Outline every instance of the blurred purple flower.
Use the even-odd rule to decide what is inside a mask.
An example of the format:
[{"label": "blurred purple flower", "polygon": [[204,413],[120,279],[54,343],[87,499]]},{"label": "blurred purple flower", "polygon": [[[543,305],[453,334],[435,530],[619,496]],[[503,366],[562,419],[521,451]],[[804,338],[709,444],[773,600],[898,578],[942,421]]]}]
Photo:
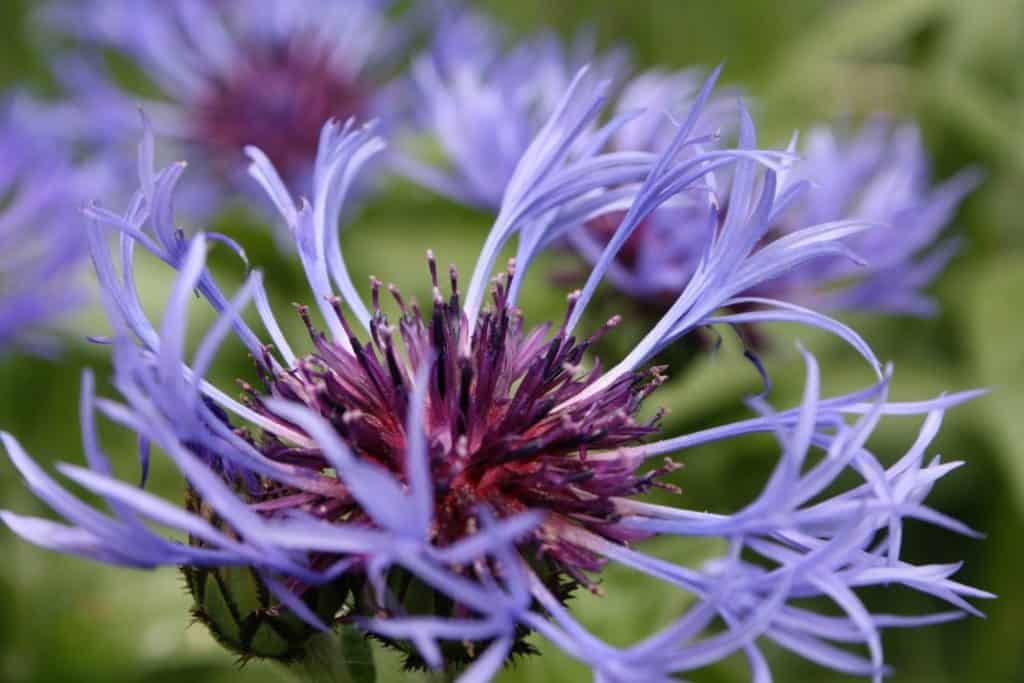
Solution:
[{"label": "blurred purple flower", "polygon": [[[268,193],[294,236],[323,330],[302,306],[313,350],[297,354],[275,317],[257,271],[229,301],[204,265],[211,234],[186,239],[174,226],[170,202],[182,165],[153,172],[153,140],[148,131],[140,152],[141,188],[125,215],[93,209],[92,253],[114,330],[114,384],[123,401],[94,398],[91,375],[83,384],[83,431],[88,469],[59,464],[60,472],[110,504],[109,516],[84,503],[43,472],[8,434],[2,437],[10,456],[35,493],[68,521],[67,525],[3,512],[2,519],[17,533],[37,545],[126,566],[251,567],[280,604],[312,626],[327,628],[309,600],[322,586],[345,586],[344,618],[431,666],[463,666],[461,681],[488,681],[533,630],[593,669],[598,681],[664,681],[742,650],[759,682],[770,675],[757,643],[764,638],[833,669],[880,678],[885,670],[878,630],[940,622],[974,610],[965,598],[988,596],[950,579],[957,566],[908,564],[901,556],[902,519],[915,518],[962,533],[974,532],[923,504],[931,485],[956,466],[924,458],[945,409],[974,396],[973,391],[912,405],[886,402],[889,375],[855,332],[821,315],[780,302],[763,301],[764,317],[816,325],[839,335],[864,355],[879,374],[879,384],[857,394],[822,400],[816,362],[808,353],[805,396],[798,407],[777,414],[756,399],[757,418],[643,444],[657,426],[634,421],[640,402],[659,383],[659,369],[640,370],[660,350],[698,327],[729,319],[716,313],[742,292],[819,254],[844,251],[834,243],[859,227],[851,223],[815,226],[763,244],[776,197],[774,167],[786,156],[755,149],[752,123],[741,108],[739,149],[692,153],[698,114],[709,98],[713,76],[660,154],[606,152],[592,140],[607,140],[629,117],[595,124],[608,86],[592,87],[581,72],[527,150],[509,180],[496,220],[465,290],[453,268],[446,288],[429,259],[434,303],[429,315],[390,288],[402,314],[392,324],[379,307],[380,283],[373,279],[370,307],[359,296],[347,271],[335,227],[347,195],[363,166],[384,147],[374,128],[329,122],[322,131],[311,199],[296,203],[267,155],[252,147],[250,172]],[[705,243],[696,273],[671,308],[629,356],[609,369],[581,367],[589,341],[576,342],[575,323],[632,227],[725,163],[735,168],[728,201],[736,210]],[[639,470],[650,459],[758,431],[777,435],[781,457],[761,496],[737,513],[713,513],[649,504],[637,498],[675,466]],[[694,596],[693,607],[676,622],[628,649],[612,648],[583,629],[564,608],[569,591],[609,561],[623,564]],[[559,233],[622,204],[627,213],[584,290],[572,294],[566,318],[550,337],[547,325],[526,332],[516,307],[517,287],[536,254]],[[182,471],[196,502],[185,511],[113,476],[92,424],[96,412],[140,435],[144,470],[152,443]],[[721,537],[729,542],[729,553],[704,567],[684,567],[641,553],[631,542],[655,535]],[[134,247],[141,246],[179,271],[159,328],[144,314],[134,290]],[[958,611],[909,618],[868,612],[855,590],[869,585],[900,585],[949,601]],[[256,360],[261,384],[236,401],[204,379],[226,337],[233,332]],[[886,469],[864,443],[882,414],[928,414],[920,437],[906,455]],[[219,314],[190,359],[185,358],[186,309],[197,290]],[[520,257],[503,275],[490,279],[500,250],[517,235]],[[145,520],[187,533],[191,543],[171,542],[145,526]],[[240,315],[253,301],[272,348]],[[805,604],[816,596],[834,603],[839,614],[818,614]],[[864,482],[837,493],[841,473]],[[107,248],[106,231],[119,234],[120,249]],[[482,306],[489,289],[494,307]]]},{"label": "blurred purple flower", "polygon": [[[224,3],[189,0],[107,2],[88,0],[84,2],[54,2],[44,6],[40,16],[45,25],[78,39],[78,48],[70,54],[57,51],[53,69],[68,95],[67,105],[53,114],[76,142],[114,146],[109,155],[115,160],[127,156],[120,147],[125,129],[137,125],[137,108],[144,107],[160,135],[184,144],[177,154],[200,162],[204,173],[185,194],[186,206],[193,215],[221,207],[226,197],[216,181],[230,181],[236,189],[248,190],[243,147],[257,144],[289,180],[308,191],[320,128],[329,118],[382,117],[393,108],[381,104],[388,97],[384,82],[402,54],[401,49],[411,25],[386,17],[387,0],[363,0],[295,2],[288,0],[246,0]],[[129,88],[105,66],[100,50],[111,50],[128,59],[158,93],[152,96]]]},{"label": "blurred purple flower", "polygon": [[442,149],[445,169],[406,153],[396,155],[397,170],[428,188],[466,204],[497,210],[502,203],[502,196],[523,154],[554,110],[578,69],[587,63],[595,77],[617,81],[624,77],[629,58],[624,49],[615,49],[602,56],[596,55],[592,33],[581,32],[570,46],[553,33],[544,32],[503,48],[509,41],[503,31],[479,12],[449,8],[438,22],[439,28],[429,48],[414,60],[408,77],[414,113],[413,132],[427,135]]},{"label": "blurred purple flower", "polygon": [[[935,313],[935,303],[922,291],[941,272],[957,249],[957,240],[938,241],[962,200],[980,181],[978,170],[966,169],[938,186],[932,186],[928,159],[916,127],[908,123],[894,128],[881,120],[869,122],[855,137],[843,136],[828,128],[813,128],[802,151],[804,158],[780,173],[778,188],[780,210],[771,215],[768,234],[780,239],[809,225],[855,220],[873,223],[875,227],[848,237],[841,242],[857,256],[854,260],[844,254],[818,258],[746,292],[753,300],[764,295],[821,310],[855,310],[922,315]],[[720,229],[731,209],[725,196],[732,181],[729,168],[708,180],[710,194],[696,211],[692,204],[656,213],[634,233],[630,244],[619,259],[610,281],[633,298],[660,306],[670,301],[687,283],[696,268],[705,231]],[[592,262],[623,214],[619,211],[593,220],[569,238],[579,253]],[[634,149],[648,149],[650,144],[636,139]],[[706,213],[714,213],[708,228]]]},{"label": "blurred purple flower", "polygon": [[916,124],[895,125],[874,119],[851,136],[824,126],[810,130],[803,148],[804,162],[793,166],[783,184],[789,188],[806,179],[813,186],[778,222],[776,228],[783,235],[806,224],[855,218],[876,223],[879,227],[847,239],[847,244],[863,259],[864,265],[833,259],[821,259],[769,286],[785,292],[785,298],[832,310],[867,310],[927,316],[935,312],[935,303],[922,291],[942,271],[956,251],[958,240],[938,241],[964,198],[980,183],[981,173],[972,167],[935,186],[931,177],[930,161]]},{"label": "blurred purple flower", "polygon": [[[46,137],[23,129],[12,115],[13,102],[8,101],[0,114],[0,275],[0,354],[16,346],[34,353],[48,354],[55,351],[54,322],[85,303],[86,297],[80,277],[87,255],[86,221],[81,211],[89,197],[108,191],[105,181],[109,176],[93,165],[72,163],[66,150]],[[27,96],[21,95],[18,101],[27,101]]]},{"label": "blurred purple flower", "polygon": [[[843,135],[826,128],[812,129],[802,152],[804,159],[781,171],[777,183],[778,196],[767,234],[778,238],[811,225],[852,220],[871,222],[877,227],[845,238],[842,243],[859,256],[855,261],[844,254],[818,258],[745,293],[752,297],[766,296],[823,310],[865,310],[922,315],[934,313],[934,304],[922,291],[955,254],[956,240],[938,241],[963,198],[978,184],[980,173],[970,168],[933,187],[928,158],[915,125],[893,126],[880,120],[867,123],[855,136]],[[527,144],[550,113],[555,94],[562,91],[575,64],[554,36],[524,42],[504,56],[495,51],[494,30],[475,15],[465,14],[413,68],[413,79],[420,93],[422,129],[431,133],[442,148],[447,171],[401,156],[400,166],[412,180],[465,204],[497,209],[508,181]],[[608,281],[630,296],[659,310],[672,301],[695,273],[709,231],[720,230],[730,210],[727,199],[734,169],[728,165],[704,176],[701,191],[682,192],[636,227],[608,271]],[[618,99],[618,111],[631,122],[612,132],[608,145],[621,153],[661,153],[678,124],[676,117],[690,106],[701,85],[700,69],[672,72],[651,70],[625,81]],[[735,133],[736,96],[717,94],[702,110],[688,154],[700,155]],[[594,264],[625,216],[625,208],[616,207],[602,216],[589,216],[579,229],[566,231],[565,238],[587,260]],[[607,58],[598,73],[622,82],[624,59]]]}]

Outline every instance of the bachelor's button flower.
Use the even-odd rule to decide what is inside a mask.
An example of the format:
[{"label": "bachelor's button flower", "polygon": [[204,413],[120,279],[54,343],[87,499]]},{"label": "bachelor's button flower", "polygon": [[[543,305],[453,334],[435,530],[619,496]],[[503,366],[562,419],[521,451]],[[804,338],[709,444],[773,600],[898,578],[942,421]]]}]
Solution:
[{"label": "bachelor's button flower", "polygon": [[[669,292],[678,293],[680,283],[686,281],[695,270],[710,228],[727,189],[719,177],[726,168],[717,173],[705,173],[699,189],[678,195],[652,212],[626,240],[607,272],[607,279],[612,285],[641,299]],[[616,111],[633,117],[630,123],[616,131],[609,142],[611,148],[621,152],[661,152],[672,139],[672,132],[699,92],[706,73],[700,67],[676,71],[648,70],[629,78],[617,100]],[[738,118],[737,92],[718,92],[708,99],[694,125],[695,139],[680,153],[695,155],[717,148],[724,137],[735,136]],[[626,213],[620,209],[588,219],[580,229],[568,231],[566,239],[573,248],[590,261],[596,260],[606,242],[612,237]]]},{"label": "bachelor's button flower", "polygon": [[523,40],[504,50],[500,47],[508,42],[502,31],[481,14],[461,9],[447,11],[429,49],[413,61],[408,78],[415,104],[414,131],[428,134],[444,155],[443,169],[407,154],[396,157],[397,168],[418,183],[465,204],[496,210],[501,205],[502,195],[522,155],[553,112],[577,70],[588,62],[597,77],[620,80],[628,62],[624,50],[613,50],[597,59],[591,34],[582,32],[570,46],[549,31]]},{"label": "bachelor's button flower", "polygon": [[[742,650],[760,681],[768,676],[757,642],[763,637],[833,669],[881,677],[884,667],[878,629],[944,621],[955,613],[908,617],[869,613],[856,594],[862,585],[903,585],[973,611],[966,598],[987,595],[950,580],[955,566],[912,566],[901,557],[902,519],[917,518],[967,534],[971,531],[923,504],[929,488],[953,466],[923,459],[943,410],[972,396],[966,393],[911,405],[885,402],[889,375],[853,331],[810,312],[768,301],[766,316],[823,326],[853,344],[879,370],[879,384],[857,394],[821,400],[816,362],[808,353],[806,391],[800,407],[777,413],[756,400],[757,418],[645,444],[658,425],[635,420],[640,403],[660,383],[661,369],[640,369],[660,348],[699,326],[729,319],[715,314],[742,290],[817,253],[853,226],[819,226],[754,251],[774,197],[773,155],[754,150],[752,123],[743,117],[740,150],[679,156],[692,136],[697,111],[686,117],[660,156],[569,151],[598,114],[602,91],[589,93],[579,76],[514,173],[492,231],[465,290],[453,268],[444,284],[430,258],[433,300],[429,313],[391,289],[401,315],[392,323],[379,307],[380,283],[373,281],[367,307],[348,276],[335,228],[346,194],[362,167],[383,147],[373,128],[328,122],[322,133],[312,200],[296,203],[267,156],[252,148],[252,170],[291,228],[320,316],[300,306],[311,340],[310,351],[296,352],[271,310],[260,273],[252,273],[236,296],[226,297],[204,265],[212,234],[187,238],[175,228],[168,204],[181,166],[153,172],[150,134],[140,149],[141,188],[124,216],[94,208],[91,246],[113,329],[114,385],[123,400],[96,399],[86,374],[81,410],[88,469],[59,465],[58,470],[109,503],[110,515],[88,506],[44,473],[8,434],[2,440],[32,489],[68,524],[2,513],[12,530],[38,545],[124,566],[184,566],[200,618],[223,643],[247,656],[300,657],[308,633],[343,620],[404,651],[412,664],[451,665],[468,681],[487,681],[512,654],[531,651],[524,637],[533,630],[595,670],[599,681],[664,680]],[[512,288],[547,237],[632,196],[623,225],[634,224],[700,178],[699,170],[728,162],[737,166],[729,203],[749,208],[750,220],[731,219],[705,246],[697,276],[633,355],[606,370],[584,367],[591,336],[579,342],[572,331],[593,288],[572,294],[566,319],[556,328],[524,329]],[[782,453],[776,471],[757,500],[736,513],[692,511],[648,503],[639,498],[675,465],[640,469],[646,462],[704,444],[755,432],[776,433]],[[574,587],[595,585],[593,577],[608,560],[623,564],[694,596],[694,606],[675,623],[628,648],[611,647],[584,630],[565,608]],[[143,472],[151,444],[172,460],[188,481],[187,510],[114,478],[92,424],[96,411],[140,436]],[[160,326],[150,322],[135,296],[134,246],[147,249],[179,271]],[[654,535],[717,536],[730,542],[729,554],[703,567],[683,567],[646,555],[639,541]],[[929,414],[919,442],[887,469],[864,445],[877,420],[887,413]],[[230,334],[253,353],[259,377],[238,402],[204,379]],[[195,290],[220,314],[188,360],[184,354],[187,308]],[[525,258],[488,283],[500,248],[518,232]],[[268,346],[240,315],[251,301],[274,347]],[[189,534],[189,543],[171,542],[149,529],[146,520]],[[836,604],[839,615],[818,615],[803,603],[818,596]],[[864,482],[835,493],[836,478],[845,472]],[[102,235],[110,228],[120,235],[120,249],[109,249]],[[697,98],[697,110],[709,95],[709,82]],[[866,655],[841,647],[863,643]]]},{"label": "bachelor's button flower", "polygon": [[[565,49],[552,35],[525,41],[504,55],[493,47],[501,41],[486,38],[496,30],[478,15],[463,12],[438,38],[432,50],[416,60],[411,70],[414,88],[419,94],[421,128],[439,144],[445,157],[438,168],[404,154],[397,157],[398,168],[421,185],[464,204],[498,210],[510,178],[528,145],[545,122],[569,80],[574,63],[565,56]],[[675,294],[694,271],[708,233],[707,225],[726,189],[713,173],[708,173],[687,192],[680,192],[649,215],[625,243],[605,275],[611,283],[637,297],[662,300],[666,291]],[[699,68],[675,71],[650,70],[624,80],[625,59],[614,51],[601,62],[596,77],[624,82],[616,107],[621,125],[605,129],[608,140],[580,138],[584,144],[607,144],[609,149],[623,153],[660,153],[671,141],[680,116],[692,105],[706,75]],[[698,155],[718,147],[723,131],[734,132],[738,115],[736,95],[717,93],[705,103],[694,126],[694,135],[680,155]],[[626,213],[622,206],[614,206],[607,214],[586,216],[582,229],[563,231],[563,235],[584,257],[595,261]]]},{"label": "bachelor's button flower", "polygon": [[785,292],[785,298],[832,310],[853,309],[920,315],[933,314],[936,304],[922,291],[945,266],[956,251],[957,243],[953,238],[943,243],[938,240],[965,196],[975,188],[981,178],[978,169],[967,169],[936,185],[931,176],[930,161],[917,126],[910,123],[894,125],[882,120],[873,120],[852,135],[823,126],[810,130],[802,150],[804,162],[793,166],[783,185],[792,186],[805,179],[813,186],[776,224],[782,234],[806,224],[854,218],[878,223],[880,227],[848,239],[849,246],[864,260],[864,266],[823,258],[772,285]]},{"label": "bachelor's button flower", "polygon": [[[872,222],[877,226],[842,240],[858,257],[855,261],[845,256],[818,258],[746,293],[752,297],[765,295],[822,310],[857,310],[922,315],[934,312],[934,304],[922,290],[944,267],[957,248],[954,239],[941,244],[938,239],[961,201],[977,184],[979,173],[969,168],[934,188],[929,174],[929,162],[916,127],[910,124],[894,127],[882,121],[872,121],[852,138],[823,127],[812,129],[801,152],[804,158],[785,169],[778,180],[779,205],[791,204],[769,216],[768,234],[779,238],[813,224],[854,220]],[[706,214],[689,206],[654,213],[634,234],[610,274],[610,280],[625,293],[643,302],[664,305],[683,288],[694,272],[706,228]],[[590,221],[583,229],[573,232],[570,239],[580,254],[592,262],[623,214],[616,212]],[[709,179],[714,229],[727,219],[731,208],[726,200],[731,171],[727,169]],[[651,142],[639,139],[633,141],[647,149]]]},{"label": "bachelor's button flower", "polygon": [[[385,15],[389,3],[379,0],[294,2],[282,0],[211,3],[194,0],[170,0],[166,2],[56,2],[46,5],[42,16],[47,24],[79,39],[77,51],[55,57],[55,70],[70,99],[59,118],[73,140],[112,145],[111,160],[124,158],[121,131],[137,122],[136,108],[144,106],[160,135],[183,143],[182,154],[200,163],[206,174],[201,184],[209,188],[211,180],[234,182],[236,188],[246,189],[244,146],[258,145],[290,181],[308,190],[317,144],[317,131],[327,118],[384,116],[384,80],[398,59],[406,29]],[[159,91],[150,98],[126,89],[104,66],[92,47],[112,50],[130,59]],[[204,194],[197,190],[186,195],[199,205],[188,207],[194,215],[208,209],[209,195],[224,203],[224,191]]]}]

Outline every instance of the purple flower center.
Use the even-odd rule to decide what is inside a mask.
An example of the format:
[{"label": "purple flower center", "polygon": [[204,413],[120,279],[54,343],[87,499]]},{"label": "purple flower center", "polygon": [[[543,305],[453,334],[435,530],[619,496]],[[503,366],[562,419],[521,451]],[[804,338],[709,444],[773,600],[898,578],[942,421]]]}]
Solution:
[{"label": "purple flower center", "polygon": [[[587,582],[582,572],[601,569],[600,559],[560,538],[557,529],[572,523],[619,542],[631,536],[614,527],[618,517],[614,498],[637,494],[660,484],[654,480],[672,466],[637,475],[638,460],[620,457],[619,447],[635,444],[657,430],[658,415],[647,424],[635,420],[643,399],[663,381],[660,368],[625,376],[586,400],[572,401],[602,374],[599,362],[589,372],[580,368],[587,350],[600,335],[619,322],[613,318],[590,338],[580,341],[565,335],[563,326],[548,340],[549,325],[524,331],[521,312],[508,309],[506,296],[513,269],[493,281],[494,309],[483,313],[470,336],[461,308],[456,273],[452,267],[450,297],[442,297],[431,257],[434,297],[433,310],[427,319],[415,303],[407,304],[394,287],[390,289],[402,313],[396,326],[392,326],[379,307],[379,282],[374,280],[370,343],[359,342],[338,303],[334,309],[350,338],[351,351],[314,329],[305,307],[299,307],[316,347],[295,369],[266,375],[264,379],[270,394],[303,403],[327,419],[356,455],[405,478],[407,445],[406,420],[418,367],[431,362],[424,419],[435,500],[433,541],[442,547],[477,531],[477,510],[484,505],[502,518],[530,509],[548,512],[548,519],[525,544],[579,581]],[[302,494],[274,485],[261,494],[256,507],[267,511],[296,507],[327,520],[357,520],[363,517],[356,501],[338,484],[336,495]],[[326,478],[330,464],[319,450],[294,446],[268,433],[253,441],[268,458],[306,468]],[[246,390],[248,401],[270,419],[280,421],[251,387]],[[570,313],[577,297],[571,295]]]},{"label": "purple flower center", "polygon": [[264,151],[278,169],[290,176],[306,172],[316,155],[319,133],[323,122],[333,117],[341,120],[366,114],[368,95],[365,85],[333,61],[329,52],[312,37],[300,36],[285,42],[255,46],[245,52],[245,60],[239,60],[233,71],[214,81],[207,95],[196,104],[194,112],[194,136],[214,151],[214,156],[228,167],[235,165],[244,145],[255,145]]}]

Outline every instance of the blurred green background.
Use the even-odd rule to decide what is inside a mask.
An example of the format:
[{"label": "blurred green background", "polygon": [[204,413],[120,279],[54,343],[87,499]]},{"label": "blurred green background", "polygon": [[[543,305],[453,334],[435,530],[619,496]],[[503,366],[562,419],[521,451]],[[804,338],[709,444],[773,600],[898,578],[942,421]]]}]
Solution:
[{"label": "blurred green background", "polygon": [[[967,200],[951,231],[966,237],[966,247],[934,289],[943,313],[930,320],[850,318],[883,358],[896,363],[895,399],[920,398],[980,385],[994,388],[990,396],[950,413],[935,447],[946,459],[966,459],[968,466],[944,480],[934,493],[934,506],[989,534],[985,541],[972,541],[918,525],[913,527],[907,555],[922,561],[965,561],[960,579],[997,593],[1000,599],[982,605],[989,617],[913,632],[889,632],[884,639],[895,680],[913,683],[1024,681],[1024,583],[1016,563],[1024,524],[1024,319],[1017,296],[1024,295],[1024,200],[1024,3],[1020,0],[873,0],[862,2],[799,0],[753,3],[741,0],[620,2],[615,0],[494,0],[482,4],[520,33],[551,25],[568,36],[583,23],[596,27],[602,45],[627,44],[640,67],[727,64],[724,78],[752,95],[762,141],[781,143],[796,129],[837,116],[882,112],[919,119],[940,179],[969,163],[986,169],[986,183]],[[198,626],[188,628],[188,600],[174,571],[134,572],[104,567],[34,549],[0,529],[0,681],[14,683],[62,681],[147,682],[289,681],[290,675],[273,665],[253,663],[241,670]],[[489,220],[404,186],[369,204],[345,236],[346,255],[359,281],[371,272],[426,300],[424,251],[428,246],[469,273]],[[0,424],[44,462],[80,460],[77,396],[82,368],[93,367],[103,389],[108,367],[104,350],[73,341],[59,363],[14,356],[0,360]],[[671,408],[665,430],[676,433],[743,416],[742,396],[757,388],[756,378],[732,347],[680,371],[650,402]],[[732,510],[750,498],[773,463],[771,442],[754,440],[687,453],[675,480],[684,488],[681,505]],[[640,638],[685,608],[685,598],[614,568],[605,573],[606,598],[583,597],[573,606],[586,624],[614,643]],[[803,375],[792,341],[799,337],[821,359],[826,389],[834,392],[870,381],[862,362],[843,346],[805,331],[780,330],[766,360],[778,385],[771,396],[777,405],[792,405]],[[263,268],[284,318],[290,301],[309,301],[298,266],[275,248],[265,226],[241,213],[224,217],[217,226],[242,240],[256,265]],[[31,51],[21,21],[26,1],[0,3],[0,80],[42,80],[44,56]],[[503,674],[501,681],[588,681],[587,671],[538,642],[544,653]],[[560,314],[561,300],[550,296],[549,274],[561,266],[550,256],[531,277],[523,307],[534,321]],[[766,647],[778,681],[839,681],[848,680]],[[0,462],[0,506],[25,513],[42,512],[7,461]],[[912,440],[916,422],[904,419],[885,425],[871,445],[892,460],[899,456]],[[749,679],[743,660],[733,658],[691,679],[722,683]],[[713,545],[670,542],[654,549],[660,554],[696,562],[717,550]],[[869,597],[876,607],[922,611],[934,606],[914,596],[883,592]],[[128,477],[134,477],[132,441],[112,430],[106,443]],[[146,269],[144,295],[158,310],[170,278],[165,269]],[[252,374],[243,353],[223,352],[217,375],[223,381]],[[158,462],[150,480],[169,499],[180,497],[180,480]],[[102,318],[92,311],[77,320],[75,333],[102,330]],[[615,334],[607,349],[625,348],[640,330],[635,324]],[[383,680],[404,680],[391,656],[382,655]],[[220,275],[229,284],[241,278],[236,264],[224,258]],[[196,305],[196,330],[209,323],[211,315]],[[303,338],[296,320],[292,338]]]}]

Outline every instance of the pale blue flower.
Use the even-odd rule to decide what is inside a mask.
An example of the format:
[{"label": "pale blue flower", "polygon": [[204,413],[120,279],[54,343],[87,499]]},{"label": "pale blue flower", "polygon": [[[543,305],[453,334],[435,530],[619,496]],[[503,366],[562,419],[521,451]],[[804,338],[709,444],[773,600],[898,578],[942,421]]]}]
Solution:
[{"label": "pale blue flower", "polygon": [[[413,28],[413,20],[388,16],[390,1],[370,0],[295,2],[288,0],[246,0],[224,3],[187,0],[110,2],[91,0],[83,2],[49,2],[38,13],[44,26],[75,39],[72,50],[54,49],[53,69],[66,94],[66,101],[47,112],[46,128],[62,131],[70,142],[102,151],[111,165],[126,159],[123,131],[137,126],[137,108],[144,108],[161,138],[175,143],[174,158],[189,158],[203,170],[183,189],[179,200],[188,214],[201,219],[236,198],[224,189],[247,191],[252,187],[245,175],[245,145],[258,145],[292,182],[308,191],[320,128],[328,118],[381,117],[392,111],[387,86]],[[130,88],[107,67],[101,52],[110,50],[135,64],[150,90]]]},{"label": "pale blue flower", "polygon": [[[16,348],[49,355],[57,349],[57,332],[63,318],[80,307],[88,299],[81,278],[87,255],[86,221],[80,211],[91,194],[108,191],[109,175],[91,163],[73,163],[68,152],[46,136],[25,128],[12,113],[13,101],[5,102],[0,117],[0,227],[0,354]],[[23,94],[17,101],[29,101]]]},{"label": "pale blue flower", "polygon": [[[464,291],[453,268],[444,286],[430,255],[433,303],[428,314],[390,288],[402,314],[393,322],[381,311],[376,279],[368,307],[348,274],[337,233],[338,217],[359,173],[384,146],[374,127],[330,122],[322,129],[311,198],[296,201],[267,155],[252,147],[250,172],[269,194],[294,239],[320,316],[301,306],[313,351],[297,352],[273,313],[258,271],[229,300],[204,264],[213,234],[187,238],[175,228],[169,202],[182,166],[153,171],[151,133],[140,148],[141,189],[124,216],[93,208],[92,251],[112,325],[117,401],[95,398],[89,374],[83,385],[83,430],[88,469],[59,464],[60,472],[109,503],[110,515],[86,504],[44,473],[8,434],[2,440],[30,486],[67,524],[1,513],[12,530],[38,545],[125,566],[252,567],[280,604],[315,628],[329,627],[311,607],[310,596],[334,585],[351,592],[343,617],[432,667],[461,666],[461,682],[489,681],[532,630],[592,669],[598,681],[667,681],[741,651],[758,682],[771,677],[759,645],[766,639],[832,669],[880,679],[885,670],[879,630],[937,623],[976,611],[967,600],[989,595],[951,580],[957,565],[911,565],[902,556],[903,519],[917,519],[961,533],[975,533],[924,504],[932,485],[958,465],[926,457],[944,410],[976,395],[976,391],[913,404],[887,402],[890,375],[856,333],[820,314],[766,298],[759,316],[820,326],[848,341],[878,371],[879,383],[858,393],[823,400],[816,360],[807,352],[805,393],[799,406],[777,413],[759,398],[751,401],[756,417],[682,436],[649,440],[659,423],[637,423],[639,403],[663,381],[659,368],[641,369],[660,349],[700,327],[736,319],[721,312],[746,291],[817,256],[846,253],[838,241],[864,227],[854,222],[825,223],[772,240],[767,229],[787,201],[776,194],[776,167],[789,157],[755,149],[753,123],[741,108],[739,148],[693,152],[697,122],[715,79],[708,80],[660,153],[603,151],[603,143],[631,117],[596,123],[608,86],[590,84],[581,72],[524,153],[506,186],[496,220]],[[573,334],[581,313],[631,230],[680,193],[706,191],[701,178],[729,164],[733,169],[727,219],[704,243],[694,275],[665,315],[626,358],[608,368],[583,369],[590,342],[616,325],[614,319],[589,338]],[[777,436],[779,462],[758,498],[739,511],[694,511],[646,502],[641,496],[676,466],[640,469],[647,461],[757,431]],[[606,562],[620,563],[694,597],[692,607],[674,623],[627,648],[610,646],[586,631],[566,610],[567,586],[588,584]],[[534,257],[560,233],[619,206],[626,214],[583,291],[570,294],[566,318],[559,326],[524,329],[515,294]],[[185,511],[113,476],[92,427],[96,412],[140,436],[144,471],[151,443],[182,472],[197,503]],[[135,296],[134,247],[142,246],[179,271],[161,324],[152,323]],[[700,567],[682,566],[644,554],[641,540],[653,535],[719,537],[729,542],[727,554]],[[951,604],[956,611],[907,618],[868,611],[857,590],[874,585],[910,588]],[[205,380],[219,348],[234,336],[256,359],[260,388],[244,385],[238,402]],[[888,468],[864,444],[879,420],[886,414],[927,415],[918,440]],[[219,314],[190,358],[184,353],[188,308],[196,290]],[[499,251],[516,237],[520,258],[492,280]],[[144,521],[188,533],[188,544],[165,540]],[[252,329],[240,314],[254,302],[264,331]],[[820,597],[838,609],[823,615],[805,604]],[[119,235],[119,248],[108,248],[108,232]]]}]

